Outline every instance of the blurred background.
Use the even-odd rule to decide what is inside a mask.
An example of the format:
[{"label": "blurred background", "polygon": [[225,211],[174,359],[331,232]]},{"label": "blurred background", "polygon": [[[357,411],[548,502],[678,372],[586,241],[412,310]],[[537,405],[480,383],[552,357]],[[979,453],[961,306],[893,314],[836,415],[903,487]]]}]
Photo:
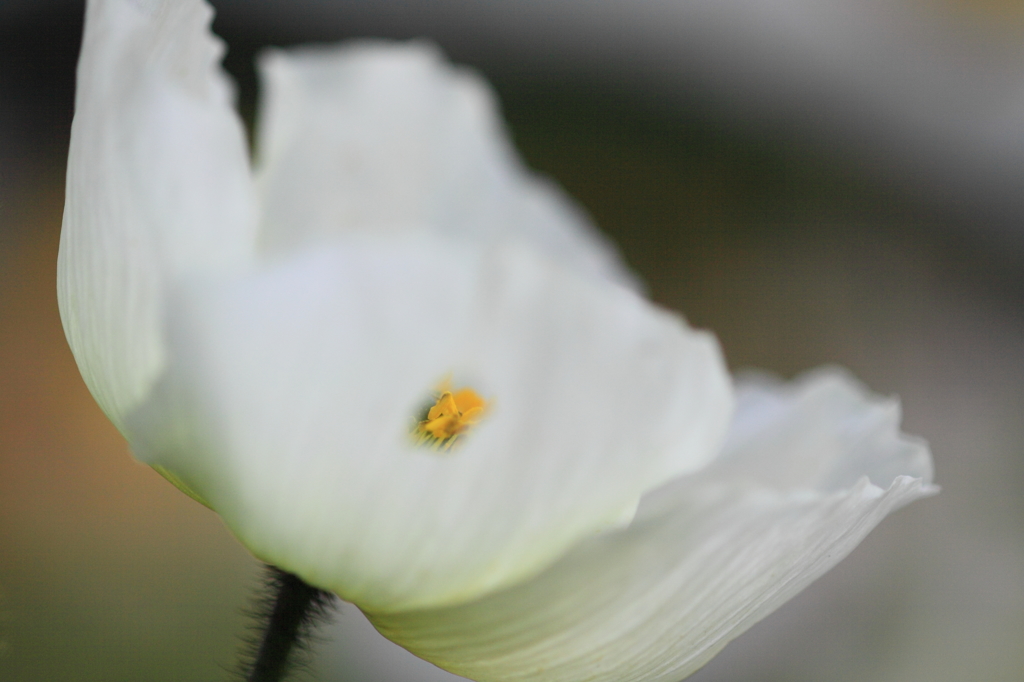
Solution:
[{"label": "blurred background", "polygon": [[[620,247],[655,299],[718,333],[732,368],[761,367],[788,377],[821,363],[845,364],[877,392],[903,397],[906,430],[931,441],[943,493],[890,517],[840,566],[732,644],[692,679],[696,682],[897,682],[1024,681],[1024,75],[1024,2],[1014,0],[538,0],[498,3],[481,0],[218,0],[215,29],[230,45],[225,65],[239,83],[239,106],[250,123],[258,96],[252,58],[265,46],[366,36],[432,38],[456,61],[477,68],[495,85],[516,143],[530,166],[560,181]],[[54,287],[66,157],[83,2],[67,0],[0,0],[0,680],[15,682],[211,681],[228,679],[246,622],[242,612],[258,582],[259,568],[210,513],[131,459],[126,445],[91,401],[60,331]],[[322,633],[309,673],[317,679],[398,682],[456,679],[382,641],[349,606]]]}]

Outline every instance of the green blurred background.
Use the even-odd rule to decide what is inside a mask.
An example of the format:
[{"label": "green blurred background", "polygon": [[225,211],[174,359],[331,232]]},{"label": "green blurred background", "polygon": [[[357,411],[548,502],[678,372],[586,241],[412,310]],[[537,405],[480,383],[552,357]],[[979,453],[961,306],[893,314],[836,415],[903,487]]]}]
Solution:
[{"label": "green blurred background", "polygon": [[[656,300],[717,333],[732,367],[763,367],[788,377],[824,362],[846,365],[876,391],[903,397],[906,430],[932,442],[942,494],[889,518],[840,566],[734,643],[694,678],[697,682],[1024,681],[1024,201],[1024,85],[1018,47],[1024,44],[1024,8],[1016,3],[909,2],[906,10],[971,28],[948,39],[949,64],[970,64],[986,84],[988,96],[1007,100],[1001,128],[972,116],[980,93],[968,87],[948,93],[949,121],[929,143],[908,111],[934,114],[928,96],[894,91],[881,75],[904,64],[825,63],[820,72],[838,74],[829,88],[803,79],[809,67],[799,59],[755,89],[736,74],[757,72],[760,53],[745,50],[744,32],[714,34],[735,64],[654,50],[673,41],[644,41],[666,3],[640,3],[628,12],[642,18],[603,42],[586,3],[558,2],[560,13],[548,17],[537,3],[525,3],[513,23],[505,14],[488,21],[488,3],[338,2],[220,1],[216,29],[231,45],[226,65],[240,83],[240,107],[251,122],[257,94],[252,59],[261,47],[366,35],[434,38],[455,60],[479,68],[496,86],[515,142],[529,165],[559,181],[618,245]],[[82,5],[78,2],[9,0],[0,6],[0,680],[7,682],[94,681],[208,681],[228,679],[247,623],[242,612],[258,581],[259,567],[210,513],[131,459],[127,446],[90,399],[63,338],[55,298],[55,268]],[[379,640],[350,606],[323,632],[309,673],[321,680],[431,681],[450,677]],[[941,52],[900,34],[889,53],[914,64]],[[847,86],[862,88],[849,100],[869,102],[876,82],[881,104],[833,121]],[[781,16],[815,16],[814,3],[779,3]],[[971,51],[980,42],[1007,46],[986,62]],[[780,45],[797,44],[779,25],[764,26]],[[770,106],[772,87],[785,94],[785,109]],[[844,37],[824,23],[820,44]],[[575,8],[589,35],[574,35]],[[989,147],[972,142],[975,121]],[[692,16],[683,37],[702,33]]]}]

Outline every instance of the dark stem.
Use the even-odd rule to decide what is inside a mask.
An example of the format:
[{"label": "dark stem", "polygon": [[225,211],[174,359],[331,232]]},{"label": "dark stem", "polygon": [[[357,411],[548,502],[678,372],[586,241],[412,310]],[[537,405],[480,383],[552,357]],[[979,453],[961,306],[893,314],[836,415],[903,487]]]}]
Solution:
[{"label": "dark stem", "polygon": [[334,594],[310,586],[296,576],[269,565],[267,585],[271,593],[257,611],[263,622],[264,633],[256,648],[254,660],[245,672],[245,681],[250,682],[281,682],[290,669],[296,650],[304,650],[307,646],[309,637],[318,620],[326,616],[334,599]]}]

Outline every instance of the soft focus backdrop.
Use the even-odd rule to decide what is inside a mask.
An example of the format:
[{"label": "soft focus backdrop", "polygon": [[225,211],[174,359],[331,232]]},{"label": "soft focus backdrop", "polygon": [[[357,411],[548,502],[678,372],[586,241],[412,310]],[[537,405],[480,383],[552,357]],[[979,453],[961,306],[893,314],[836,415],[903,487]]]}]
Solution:
[{"label": "soft focus backdrop", "polygon": [[[821,363],[845,364],[876,391],[903,397],[906,429],[931,441],[943,493],[888,518],[841,566],[734,643],[695,677],[694,682],[940,682],[1024,680],[1024,131],[1024,2],[1003,0],[717,0],[526,0],[514,3],[444,0],[220,0],[215,28],[231,45],[226,65],[240,83],[240,107],[250,122],[257,95],[252,60],[261,47],[364,36],[429,37],[457,61],[475,66],[495,84],[517,144],[531,166],[557,179],[614,239],[656,300],[717,333],[733,368],[760,367],[788,376]],[[63,337],[55,299],[55,269],[82,2],[56,0],[3,0],[0,4],[0,680],[14,682],[209,681],[227,679],[246,623],[243,613],[260,569],[210,513],[137,463],[86,392]],[[311,668],[321,681],[427,682],[453,678],[382,641],[350,606],[324,631]]]}]

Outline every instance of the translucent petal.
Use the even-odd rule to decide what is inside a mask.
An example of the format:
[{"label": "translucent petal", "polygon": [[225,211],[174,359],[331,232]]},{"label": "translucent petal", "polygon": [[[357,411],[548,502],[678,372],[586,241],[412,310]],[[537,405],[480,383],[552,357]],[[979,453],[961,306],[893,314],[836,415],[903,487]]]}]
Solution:
[{"label": "translucent petal", "polygon": [[261,61],[264,100],[261,107],[257,152],[264,211],[261,240],[268,252],[285,250],[358,229],[372,232],[421,230],[463,240],[523,239],[583,272],[624,282],[632,279],[618,261],[614,251],[556,186],[525,170],[508,140],[489,86],[471,71],[450,66],[430,44],[363,42],[339,47],[318,47],[269,52]]},{"label": "translucent petal", "polygon": [[931,481],[933,474],[931,457],[926,446],[918,439],[905,436],[895,440],[891,435],[899,431],[901,411],[898,399],[875,397],[843,368],[827,367],[810,372],[790,384],[766,374],[745,373],[737,377],[738,404],[723,454],[716,462],[719,471],[752,478],[778,488],[810,488],[830,492],[851,487],[864,475],[877,485],[885,487],[900,474]]},{"label": "translucent petal", "polygon": [[[519,581],[543,569],[581,539],[622,521],[647,489],[705,465],[718,452],[732,408],[729,381],[714,341],[618,286],[580,277],[526,249],[505,245],[482,250],[413,236],[349,240],[336,248],[301,254],[235,283],[200,285],[180,295],[170,320],[170,370],[130,423],[131,440],[141,460],[167,469],[212,506],[254,554],[366,608],[388,610],[461,602]],[[447,378],[455,388],[471,387],[489,402],[484,418],[449,451],[416,446],[409,434],[437,386]]]},{"label": "translucent petal", "polygon": [[[644,499],[631,527],[584,542],[536,579],[465,605],[406,613],[366,614],[383,634],[444,669],[481,681],[599,682],[644,681],[674,682],[697,670],[725,645],[837,563],[889,512],[935,490],[920,463],[929,459],[925,445],[905,439],[891,420],[877,417],[882,405],[835,373],[808,377],[796,386],[740,390],[737,426],[744,438],[733,437],[722,460],[696,475],[684,477]],[[830,464],[821,468],[848,473],[860,468],[859,478],[843,488],[833,487],[831,475],[822,477],[824,487],[806,487],[799,473],[787,480],[760,477],[779,456],[782,469],[797,472],[790,464],[817,460]],[[892,476],[891,462],[908,466],[903,475]],[[758,414],[766,401],[774,404],[768,414]]]},{"label": "translucent petal", "polygon": [[128,0],[90,0],[87,6],[69,154],[66,201],[58,267],[58,296],[65,332],[85,380],[101,407],[120,429],[126,412],[143,397],[163,365],[163,349],[160,335],[162,295],[170,280],[192,273],[243,267],[253,250],[255,227],[255,205],[242,128],[232,109],[232,92],[216,65],[223,50],[207,29],[212,10],[199,0],[132,2]]}]

